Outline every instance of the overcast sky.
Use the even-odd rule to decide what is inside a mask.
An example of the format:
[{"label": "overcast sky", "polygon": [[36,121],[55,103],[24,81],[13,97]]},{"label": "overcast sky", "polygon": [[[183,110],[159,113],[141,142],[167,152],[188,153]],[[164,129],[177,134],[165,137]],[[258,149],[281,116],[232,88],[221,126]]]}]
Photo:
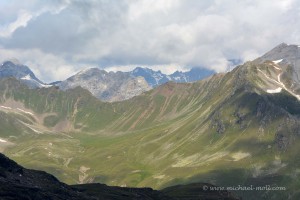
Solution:
[{"label": "overcast sky", "polygon": [[0,0],[0,62],[15,57],[22,63],[28,65],[40,79],[47,82],[64,79],[81,69],[95,66],[110,70],[128,70],[136,66],[146,66],[161,70],[166,73],[171,73],[177,69],[182,70],[195,66],[200,66],[212,69],[218,72],[224,71],[228,65],[228,59],[240,59],[244,61],[253,59],[282,42],[300,44],[300,1],[294,0],[157,0],[28,0],[24,1],[16,0]]}]

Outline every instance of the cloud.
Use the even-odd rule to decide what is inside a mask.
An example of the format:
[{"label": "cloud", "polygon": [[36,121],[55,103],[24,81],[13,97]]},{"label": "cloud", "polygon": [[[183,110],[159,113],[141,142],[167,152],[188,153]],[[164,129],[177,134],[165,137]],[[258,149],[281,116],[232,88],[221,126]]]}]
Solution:
[{"label": "cloud", "polygon": [[[176,67],[184,69],[197,66],[213,69],[218,72],[225,71],[228,65],[228,59],[241,59],[245,61],[261,55],[281,42],[294,43],[300,44],[300,20],[300,2],[295,0],[283,0],[279,1],[261,0],[246,1],[230,0],[225,1],[215,0],[210,1],[184,0],[127,0],[123,1],[93,0],[88,1],[78,0],[61,0],[45,1],[29,0],[24,3],[13,1],[0,1],[0,43],[3,51],[9,52],[24,62],[30,64],[40,75],[42,80],[54,80],[63,78],[65,74],[74,72],[82,67],[97,66],[101,68],[117,70],[125,70],[137,66],[145,66],[172,72]],[[51,73],[51,71],[58,70],[57,65],[62,67],[61,73]],[[54,62],[56,66],[46,62]],[[5,59],[4,53],[1,58]]]},{"label": "cloud", "polygon": [[[13,1],[7,4],[6,5],[5,0],[3,6],[2,4],[2,9],[0,9],[1,12],[2,10],[5,14],[8,11],[4,11],[4,9],[6,10],[8,6],[8,10],[15,8],[20,9],[18,10],[18,15],[15,20],[5,24],[5,23],[0,25],[0,37],[2,37],[6,38],[11,36],[17,29],[22,27],[26,27],[29,22],[33,19],[37,17],[46,12],[49,12],[53,14],[57,14],[61,12],[69,3],[69,1],[62,1],[60,5],[52,5],[42,6],[35,10],[29,11],[23,8],[16,5],[16,1]],[[24,8],[25,7],[33,9],[32,8],[37,3],[34,1],[29,1],[26,7],[23,3]],[[16,11],[11,11],[15,14]],[[6,16],[2,17],[5,19]]]},{"label": "cloud", "polygon": [[31,20],[33,16],[29,13],[23,10],[21,10],[16,20],[13,22],[5,26],[2,26],[0,29],[0,37],[7,37],[11,36],[11,35],[14,31],[20,27],[26,27],[27,23]]},{"label": "cloud", "polygon": [[[22,49],[7,50],[0,47],[0,61],[15,59],[19,60],[20,63],[30,66],[31,70],[44,82],[51,82],[55,80],[64,80],[78,71],[85,66],[74,63],[70,63],[54,55],[45,53],[37,49],[24,50]],[[37,59],[27,59],[29,58],[39,58]]]}]

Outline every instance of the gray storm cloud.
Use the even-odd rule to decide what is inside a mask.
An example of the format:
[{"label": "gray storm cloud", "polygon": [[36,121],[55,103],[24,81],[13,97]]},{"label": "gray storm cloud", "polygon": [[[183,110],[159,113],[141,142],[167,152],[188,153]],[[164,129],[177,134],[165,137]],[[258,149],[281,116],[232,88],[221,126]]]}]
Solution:
[{"label": "gray storm cloud", "polygon": [[86,1],[80,0],[46,1],[29,0],[23,3],[16,0],[5,0],[0,2],[0,60],[4,60],[14,57],[31,67],[45,81],[61,80],[81,69],[90,66],[99,66],[103,68],[125,70],[139,65],[151,67],[165,71],[176,70],[176,66],[181,66],[181,70],[193,66],[200,66],[212,69],[218,72],[226,70],[229,59],[241,59],[245,61],[253,59],[281,42],[294,43],[300,43],[300,24],[299,19],[300,2],[295,0],[283,0],[279,1],[263,0],[246,1],[230,0],[217,0],[207,1],[189,0],[128,0],[124,1],[94,0]]}]

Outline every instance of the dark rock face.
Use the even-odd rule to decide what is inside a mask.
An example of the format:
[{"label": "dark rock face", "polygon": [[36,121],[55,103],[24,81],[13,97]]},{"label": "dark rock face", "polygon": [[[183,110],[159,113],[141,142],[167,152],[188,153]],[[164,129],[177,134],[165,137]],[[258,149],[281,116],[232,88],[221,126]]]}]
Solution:
[{"label": "dark rock face", "polygon": [[0,154],[0,195],[1,199],[7,200],[20,199],[29,199],[27,200],[36,199],[51,199],[55,200],[72,199],[76,200],[83,199],[93,199],[86,196],[86,195],[75,190],[65,184],[60,182],[53,176],[45,172],[33,170],[26,169],[18,165],[18,164],[4,156],[3,154]]},{"label": "dark rock face", "polygon": [[194,184],[185,185],[181,185],[169,187],[162,190],[162,192],[176,199],[189,200],[238,200],[242,199],[229,192],[225,190],[220,190],[218,191],[213,188],[218,188],[215,186],[210,184],[204,183],[192,183]]},{"label": "dark rock face", "polygon": [[[225,190],[221,191],[212,190],[210,189],[216,186],[204,183],[196,183],[192,184],[184,185],[179,185],[166,188],[160,191],[157,191],[150,188],[134,188],[114,187],[108,186],[101,184],[91,184],[77,185],[72,186],[80,191],[92,196],[96,196],[101,199],[128,200],[190,200],[239,200],[240,198]],[[101,193],[98,192],[101,191]]]},{"label": "dark rock face", "polygon": [[138,200],[173,200],[188,199],[192,200],[205,199],[215,200],[220,199],[234,200],[238,199],[226,191],[218,192],[220,191],[207,191],[203,190],[203,184],[194,184],[183,186],[175,186],[159,191],[154,190],[150,188],[129,188],[108,186],[103,184],[90,184],[70,186],[60,182],[53,176],[45,172],[41,171],[26,169],[16,163],[0,153],[0,199],[3,200],[66,200]]},{"label": "dark rock face", "polygon": [[167,195],[162,192],[154,190],[150,188],[128,188],[122,187],[108,186],[104,184],[85,184],[81,185],[75,185],[71,187],[78,189],[81,192],[86,194],[90,196],[93,196],[99,199],[124,200],[175,200],[175,198],[173,198]]},{"label": "dark rock face", "polygon": [[220,113],[215,113],[213,117],[212,118],[211,123],[211,127],[216,130],[217,133],[219,134],[223,134],[226,130],[225,124],[224,123],[222,119],[221,118]]}]

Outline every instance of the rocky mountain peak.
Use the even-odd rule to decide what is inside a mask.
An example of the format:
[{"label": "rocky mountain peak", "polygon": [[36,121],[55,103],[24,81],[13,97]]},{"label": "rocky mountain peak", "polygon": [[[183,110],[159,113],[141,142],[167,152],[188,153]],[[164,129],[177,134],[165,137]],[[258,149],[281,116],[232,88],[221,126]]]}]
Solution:
[{"label": "rocky mountain peak", "polygon": [[22,65],[14,61],[12,61],[8,60],[10,61],[5,61],[0,67],[1,75],[4,76],[14,76],[16,78],[20,78],[24,76],[29,74],[30,76],[34,76],[33,72],[26,66],[24,65]]},{"label": "rocky mountain peak", "polygon": [[76,74],[77,76],[84,75],[91,75],[93,76],[101,74],[106,74],[108,73],[104,70],[102,70],[98,68],[88,68],[80,71]]},{"label": "rocky mountain peak", "polygon": [[18,60],[14,59],[13,60],[9,60],[4,62],[3,63],[0,67],[0,78],[4,78],[13,77],[19,80],[26,85],[31,88],[49,87],[50,86],[45,84],[41,81],[40,81],[30,69],[30,68],[25,65],[20,64]]},{"label": "rocky mountain peak", "polygon": [[271,61],[277,61],[282,60],[280,61],[286,64],[298,64],[300,59],[300,46],[298,45],[291,44],[281,43],[259,58],[254,61],[261,63],[268,60]]},{"label": "rocky mountain peak", "polygon": [[73,76],[62,82],[57,85],[63,90],[74,88],[80,86],[85,89],[89,90],[93,95],[102,100],[111,102],[114,101],[118,101],[125,100],[138,95],[142,93],[151,89],[145,80],[141,77],[132,77],[129,73],[119,72],[107,72],[98,68],[90,68],[81,71]]},{"label": "rocky mountain peak", "polygon": [[10,62],[14,64],[15,65],[22,65],[20,61],[19,60],[15,58],[10,58],[12,59],[7,60],[7,62]]},{"label": "rocky mountain peak", "polygon": [[261,64],[266,62],[267,61],[272,61],[271,65],[275,65],[275,68],[278,68],[281,72],[281,73],[277,75],[282,83],[285,84],[285,87],[290,88],[293,93],[294,91],[297,95],[298,94],[300,93],[300,46],[298,45],[282,43],[277,46],[259,58],[253,61],[256,63]]}]

